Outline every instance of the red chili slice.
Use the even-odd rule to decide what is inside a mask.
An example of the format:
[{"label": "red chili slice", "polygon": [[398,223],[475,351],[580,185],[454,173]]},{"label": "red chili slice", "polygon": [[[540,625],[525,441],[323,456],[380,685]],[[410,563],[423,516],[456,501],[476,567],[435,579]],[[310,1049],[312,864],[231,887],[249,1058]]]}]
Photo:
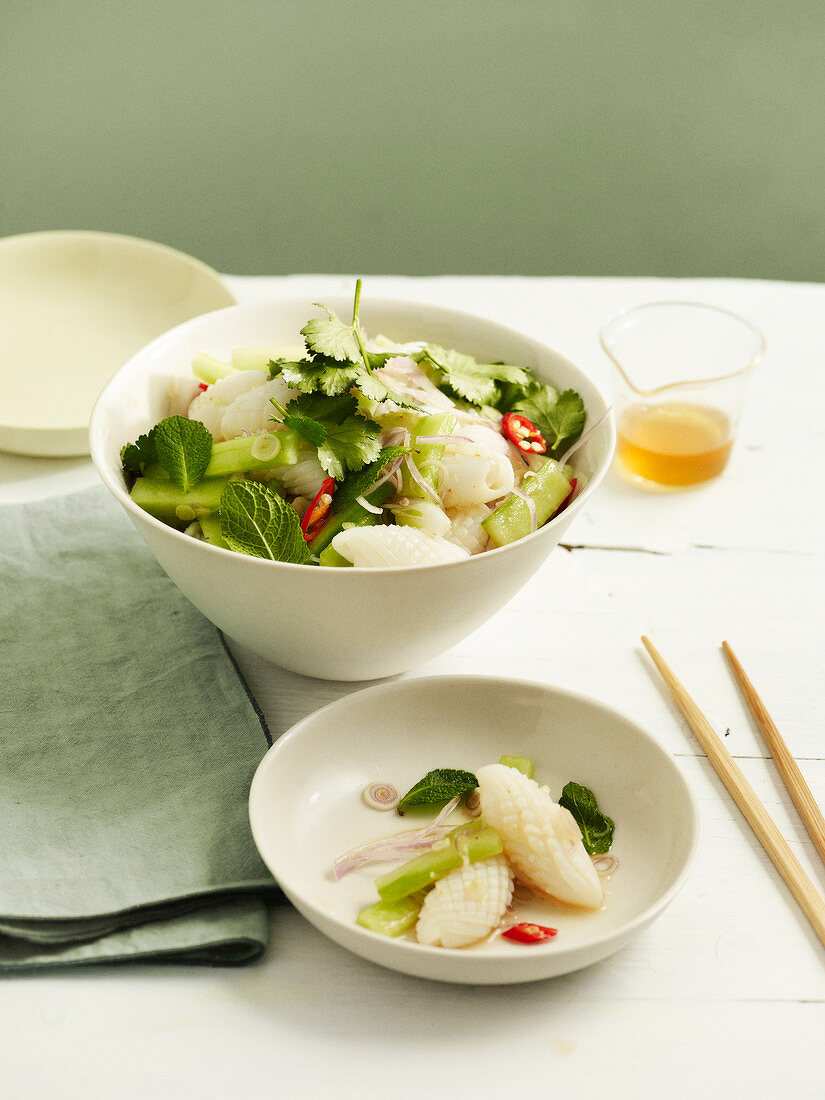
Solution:
[{"label": "red chili slice", "polygon": [[199,382],[198,385],[199,390],[204,391],[205,391],[209,388],[207,384],[203,382]]},{"label": "red chili slice", "polygon": [[328,478],[322,484],[321,488],[308,507],[301,521],[301,529],[307,542],[311,541],[318,532],[325,521],[331,509],[332,497],[335,490],[335,482],[334,478]]},{"label": "red chili slice", "polygon": [[524,944],[533,944],[543,942],[557,935],[558,929],[527,922],[513,925],[502,933],[502,937]]},{"label": "red chili slice", "polygon": [[520,450],[526,453],[533,453],[538,454],[546,452],[546,442],[537,427],[527,418],[520,414],[509,412],[502,419],[501,428],[502,434],[508,439]]}]

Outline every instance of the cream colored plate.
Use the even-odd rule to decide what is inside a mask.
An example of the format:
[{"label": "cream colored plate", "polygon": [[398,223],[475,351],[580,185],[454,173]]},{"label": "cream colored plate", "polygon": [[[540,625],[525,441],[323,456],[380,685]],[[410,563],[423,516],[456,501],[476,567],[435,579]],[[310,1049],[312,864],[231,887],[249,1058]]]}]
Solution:
[{"label": "cream colored plate", "polygon": [[88,454],[88,420],[97,395],[112,375],[139,349],[161,333],[197,315],[234,304],[235,298],[215,271],[192,257],[163,245],[127,236],[87,231],[58,231],[20,235],[0,241],[0,450],[39,456],[63,456]]},{"label": "cream colored plate", "polygon": [[[697,804],[677,765],[651,734],[620,713],[583,695],[535,682],[480,676],[444,676],[397,681],[354,693],[310,715],[277,740],[258,767],[250,792],[250,824],[259,852],[287,896],[310,922],[336,943],[372,962],[415,976],[457,983],[494,984],[531,981],[561,975],[595,963],[624,946],[662,912],[684,883],[699,849],[700,824]],[[405,791],[432,768],[445,767],[472,770],[498,759],[501,753],[527,755],[535,760],[536,776],[556,797],[570,778],[589,786],[616,826],[613,850],[620,864],[611,877],[604,908],[591,913],[540,901],[514,918],[557,926],[559,935],[548,943],[524,947],[499,938],[475,947],[456,950],[423,946],[408,936],[393,940],[355,924],[359,910],[377,899],[373,880],[389,866],[375,863],[335,882],[330,869],[336,855],[415,823],[365,807],[360,794],[368,781],[385,780]]]}]

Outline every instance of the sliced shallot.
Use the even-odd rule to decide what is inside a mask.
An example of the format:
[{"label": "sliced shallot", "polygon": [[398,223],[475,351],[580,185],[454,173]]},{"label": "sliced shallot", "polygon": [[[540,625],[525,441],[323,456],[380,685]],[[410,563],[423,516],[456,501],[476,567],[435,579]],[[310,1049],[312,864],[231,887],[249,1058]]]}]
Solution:
[{"label": "sliced shallot", "polygon": [[460,802],[460,797],[456,797],[446,804],[433,822],[422,828],[409,830],[354,848],[338,857],[333,861],[333,875],[339,880],[351,872],[371,862],[403,860],[411,853],[429,848],[434,842],[450,832],[451,826],[442,825],[444,821]]},{"label": "sliced shallot", "polygon": [[619,866],[619,859],[614,855],[607,853],[595,856],[592,861],[595,869],[599,875],[608,875],[614,872]]}]

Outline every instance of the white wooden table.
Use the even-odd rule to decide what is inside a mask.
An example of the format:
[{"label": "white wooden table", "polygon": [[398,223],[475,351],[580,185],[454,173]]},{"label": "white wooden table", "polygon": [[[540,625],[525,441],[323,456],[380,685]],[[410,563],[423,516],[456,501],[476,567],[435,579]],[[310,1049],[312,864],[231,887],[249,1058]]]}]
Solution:
[{"label": "white wooden table", "polygon": [[[574,1097],[586,1092],[612,1097],[825,1097],[825,953],[696,744],[641,649],[639,635],[648,633],[719,731],[814,879],[825,892],[825,876],[730,676],[719,643],[729,639],[788,742],[820,803],[825,803],[825,569],[823,506],[825,375],[821,319],[825,314],[825,285],[715,280],[372,277],[365,280],[364,293],[437,301],[488,315],[554,345],[606,386],[609,367],[596,338],[602,320],[619,308],[658,298],[699,299],[739,311],[764,329],[769,351],[754,376],[737,445],[725,477],[704,488],[673,494],[642,493],[613,472],[537,577],[488,624],[457,647],[408,675],[484,672],[527,677],[584,691],[632,715],[681,760],[703,806],[704,836],[698,864],[684,891],[655,923],[622,952],[596,967],[556,980],[515,987],[454,987],[405,977],[364,962],[327,941],[287,905],[274,912],[270,947],[263,962],[238,970],[127,967],[11,977],[0,983],[0,1092],[5,1097],[363,1097],[379,1089],[394,1097]],[[276,735],[318,706],[364,686],[308,680],[287,674],[235,646],[237,657]],[[28,460],[0,454],[0,501],[20,500],[67,491],[97,480],[87,461]],[[351,277],[231,278],[241,301],[295,293],[318,299],[352,289]]]}]

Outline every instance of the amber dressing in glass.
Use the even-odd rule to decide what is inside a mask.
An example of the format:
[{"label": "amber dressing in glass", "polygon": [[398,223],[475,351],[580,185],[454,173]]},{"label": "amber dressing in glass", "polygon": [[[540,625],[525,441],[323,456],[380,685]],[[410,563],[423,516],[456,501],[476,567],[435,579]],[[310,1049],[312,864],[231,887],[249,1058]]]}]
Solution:
[{"label": "amber dressing in glass", "polygon": [[682,486],[700,483],[718,476],[727,464],[732,446],[731,425],[725,413],[706,406],[677,402],[660,405],[633,404],[625,410],[618,426],[617,454],[626,469],[636,476],[665,485]]}]

